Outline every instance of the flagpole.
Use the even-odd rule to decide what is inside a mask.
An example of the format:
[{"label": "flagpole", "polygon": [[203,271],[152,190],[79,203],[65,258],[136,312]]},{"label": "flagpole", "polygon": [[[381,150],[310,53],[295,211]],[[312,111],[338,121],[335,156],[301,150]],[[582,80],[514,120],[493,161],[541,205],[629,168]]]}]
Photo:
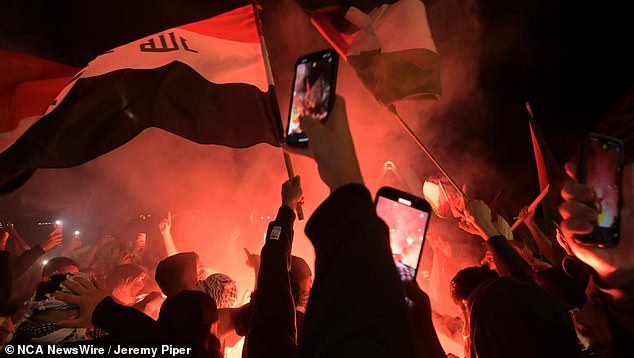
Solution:
[{"label": "flagpole", "polygon": [[[253,9],[256,20],[256,25],[258,32],[261,49],[266,73],[267,81],[269,85],[269,90],[274,91],[274,80],[270,63],[268,52],[261,27],[261,24],[258,12],[259,4],[255,0],[253,4]],[[283,153],[285,164],[289,180],[293,181],[294,177],[295,177],[293,165],[290,157],[285,151]],[[297,217],[299,221],[304,221],[304,216],[302,203],[298,202],[296,206]],[[272,103],[277,109],[278,103]],[[277,112],[279,115],[279,107]]]},{"label": "flagpole", "polygon": [[[529,213],[535,210],[537,206],[544,199],[548,193],[549,187],[549,185],[547,185],[538,196],[529,206],[527,210]],[[517,229],[524,220],[523,218],[518,218],[513,224],[511,227],[511,231],[513,231]]]},{"label": "flagpole", "polygon": [[463,198],[468,199],[468,198],[461,188],[454,180],[433,155],[430,151],[422,142],[408,125],[397,112],[395,106],[392,104],[385,106],[390,111],[405,130],[415,142],[423,151],[432,162],[441,172],[449,181],[454,188],[461,194]]},{"label": "flagpole", "polygon": [[525,106],[528,113],[530,117],[530,120],[534,121],[534,118],[532,110],[530,105],[529,102],[525,102]]}]

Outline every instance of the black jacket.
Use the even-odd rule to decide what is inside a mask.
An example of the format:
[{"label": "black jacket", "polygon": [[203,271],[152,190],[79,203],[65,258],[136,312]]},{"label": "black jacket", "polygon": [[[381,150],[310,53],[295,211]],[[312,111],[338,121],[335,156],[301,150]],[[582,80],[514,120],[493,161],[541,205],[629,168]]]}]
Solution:
[{"label": "black jacket", "polygon": [[295,307],[292,295],[289,273],[291,261],[291,252],[293,237],[293,223],[295,219],[295,215],[292,209],[282,205],[279,210],[275,220],[269,224],[266,237],[265,243],[261,251],[261,260],[258,275],[257,288],[253,295],[251,303],[251,315],[249,329],[245,342],[246,354],[249,358],[263,357],[289,358],[295,356],[296,346],[296,332]]},{"label": "black jacket", "polygon": [[387,226],[376,214],[370,193],[363,185],[349,184],[336,190],[314,213],[306,225],[306,234],[314,245],[316,257],[314,281],[304,320],[303,334],[299,341],[297,357],[414,357],[415,352],[412,328],[408,315],[401,282],[395,268],[389,244],[389,234]]}]

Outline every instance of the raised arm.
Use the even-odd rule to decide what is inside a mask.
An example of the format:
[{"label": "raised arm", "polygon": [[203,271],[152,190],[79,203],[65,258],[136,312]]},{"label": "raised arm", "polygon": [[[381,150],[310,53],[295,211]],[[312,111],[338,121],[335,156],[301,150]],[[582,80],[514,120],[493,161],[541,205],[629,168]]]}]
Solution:
[{"label": "raised arm", "polygon": [[160,222],[158,227],[162,237],[165,250],[168,257],[179,253],[179,251],[175,244],[174,240],[171,233],[172,219],[171,212],[168,212],[167,217]]},{"label": "raised arm", "polygon": [[295,220],[294,210],[303,197],[300,185],[300,179],[297,175],[293,180],[286,181],[282,186],[282,204],[274,221],[269,224],[264,245],[261,251],[259,268],[256,287],[251,303],[252,307],[250,325],[246,341],[247,354],[249,358],[274,356],[282,358],[294,356],[297,344],[295,318],[295,306],[293,300],[289,275],[293,237],[293,224]]},{"label": "raised arm", "polygon": [[536,285],[534,278],[532,269],[512,247],[508,243],[506,238],[501,234],[493,223],[489,206],[481,200],[476,200],[472,199],[467,204],[464,213],[464,219],[461,223],[460,227],[469,232],[475,233],[485,240],[488,248],[492,253],[498,272],[507,274],[531,285]]},{"label": "raised arm", "polygon": [[527,208],[523,208],[520,213],[520,217],[523,218],[523,222],[530,232],[536,244],[539,251],[547,261],[551,264],[555,266],[559,265],[562,259],[558,260],[554,251],[553,244],[546,236],[534,221],[534,212],[529,212]]},{"label": "raised arm", "polygon": [[92,244],[90,248],[82,259],[79,266],[83,269],[87,269],[92,267],[97,251],[101,250],[107,245],[113,242],[114,238],[113,236],[108,234],[104,234],[94,243]]},{"label": "raised arm", "polygon": [[55,228],[41,243],[28,250],[24,251],[20,256],[16,257],[11,260],[11,265],[13,280],[17,279],[25,272],[43,255],[47,252],[60,245],[63,240],[63,234],[60,228]]},{"label": "raised arm", "polygon": [[371,196],[364,184],[348,125],[343,98],[338,97],[326,124],[312,118],[301,118],[301,127],[309,138],[309,147],[302,150],[286,146],[286,150],[312,157],[317,162],[319,174],[331,191],[331,195],[318,208],[307,223],[305,230],[315,249],[315,277],[304,320],[303,335],[299,340],[298,357],[330,356],[371,357],[413,357],[415,353],[413,331],[405,303],[403,288],[395,268],[389,244],[387,226],[376,214]]}]

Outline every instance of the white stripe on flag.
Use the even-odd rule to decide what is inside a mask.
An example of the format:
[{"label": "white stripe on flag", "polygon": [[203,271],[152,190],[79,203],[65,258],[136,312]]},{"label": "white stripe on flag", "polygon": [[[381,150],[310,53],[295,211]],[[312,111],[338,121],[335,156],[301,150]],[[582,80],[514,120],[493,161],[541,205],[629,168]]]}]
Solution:
[{"label": "white stripe on flag", "polygon": [[360,29],[347,51],[347,55],[358,55],[364,51],[380,49],[382,53],[424,48],[436,52],[436,48],[427,19],[425,6],[421,0],[401,0],[393,4],[385,4],[373,10],[367,14],[354,7],[350,7],[345,18]]},{"label": "white stripe on flag", "polygon": [[198,33],[178,28],[174,28],[116,48],[96,58],[82,71],[81,75],[68,85],[57,97],[55,103],[48,108],[46,113],[51,112],[63,99],[68,93],[76,81],[82,78],[94,77],[118,70],[125,69],[152,69],[167,65],[175,61],[179,61],[188,65],[209,81],[216,84],[241,83],[254,85],[263,92],[268,91],[268,84],[260,44],[227,40],[203,35]]}]

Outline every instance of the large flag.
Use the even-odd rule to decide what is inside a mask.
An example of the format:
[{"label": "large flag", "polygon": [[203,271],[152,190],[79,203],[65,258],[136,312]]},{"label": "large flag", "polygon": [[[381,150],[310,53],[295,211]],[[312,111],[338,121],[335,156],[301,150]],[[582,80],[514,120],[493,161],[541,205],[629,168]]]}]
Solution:
[{"label": "large flag", "polygon": [[537,168],[540,190],[544,190],[548,185],[559,180],[562,174],[561,170],[555,160],[541,133],[535,123],[532,117],[529,120],[529,125],[532,145],[534,150],[534,154]]},{"label": "large flag", "polygon": [[52,101],[80,69],[71,67],[51,61],[22,53],[0,49],[0,101],[0,133],[10,132],[29,121],[39,117],[44,113]]},{"label": "large flag", "polygon": [[560,193],[563,172],[555,160],[541,132],[536,124],[531,111],[530,106],[526,104],[529,117],[529,126],[532,144],[534,152],[539,182],[540,190],[548,189],[547,199],[541,202],[543,220],[542,231],[548,235],[553,232],[554,228],[553,220],[559,220],[559,214],[556,208],[559,204],[561,200]]},{"label": "large flag", "polygon": [[97,157],[127,142],[148,127],[157,127],[201,144],[216,144],[240,148],[260,143],[280,145],[282,127],[272,86],[267,74],[253,4],[208,19],[168,29],[115,48],[99,56],[78,73],[56,98],[41,117],[0,136],[0,191],[10,190],[24,182],[35,169],[75,166]]},{"label": "large flag", "polygon": [[[425,5],[419,0],[412,0],[323,1],[299,0],[300,4],[309,12],[313,24],[323,36],[356,71],[363,83],[380,102],[387,104],[403,99],[436,98],[441,95],[440,72],[440,62],[428,23]],[[343,19],[339,14],[345,14]]]}]

